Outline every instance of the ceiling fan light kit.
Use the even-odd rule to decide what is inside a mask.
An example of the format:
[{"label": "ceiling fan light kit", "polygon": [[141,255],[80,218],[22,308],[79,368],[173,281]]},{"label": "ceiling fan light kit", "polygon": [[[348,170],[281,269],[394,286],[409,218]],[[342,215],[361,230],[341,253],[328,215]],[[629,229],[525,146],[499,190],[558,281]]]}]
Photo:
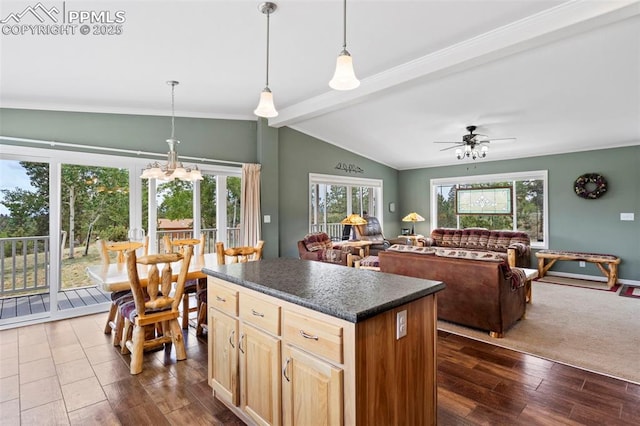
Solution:
[{"label": "ceiling fan light kit", "polygon": [[470,133],[463,135],[461,142],[434,142],[437,143],[446,143],[455,144],[455,146],[442,149],[441,151],[443,151],[455,148],[455,154],[457,159],[460,160],[467,158],[475,160],[479,158],[486,158],[489,150],[488,144],[492,141],[514,139],[514,138],[491,139],[484,135],[473,133],[478,128],[474,125],[466,126],[466,130]]}]

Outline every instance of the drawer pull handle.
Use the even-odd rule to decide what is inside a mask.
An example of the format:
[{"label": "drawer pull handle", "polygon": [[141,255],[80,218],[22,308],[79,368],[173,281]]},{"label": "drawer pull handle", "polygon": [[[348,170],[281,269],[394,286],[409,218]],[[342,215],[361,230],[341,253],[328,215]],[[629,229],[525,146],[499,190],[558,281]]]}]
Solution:
[{"label": "drawer pull handle", "polygon": [[291,358],[289,357],[287,357],[285,364],[282,371],[283,373],[284,378],[289,382],[290,382],[290,378],[287,375],[287,368],[291,360]]},{"label": "drawer pull handle", "polygon": [[235,349],[235,346],[232,340],[235,334],[235,330],[233,330],[230,334],[229,338],[229,342],[231,346],[231,347]]},{"label": "drawer pull handle", "polygon": [[264,317],[264,314],[257,311],[253,309],[251,309],[251,311],[254,316],[263,317]]},{"label": "drawer pull handle", "polygon": [[226,302],[226,299],[222,297],[218,296],[216,296],[216,300],[222,302]]},{"label": "drawer pull handle", "polygon": [[244,333],[241,333],[240,338],[238,345],[240,352],[244,354],[245,352],[242,347],[242,345],[245,335]]},{"label": "drawer pull handle", "polygon": [[300,330],[300,335],[305,338],[308,339],[312,339],[317,341],[319,339],[317,335],[312,335],[308,334],[302,330]]}]

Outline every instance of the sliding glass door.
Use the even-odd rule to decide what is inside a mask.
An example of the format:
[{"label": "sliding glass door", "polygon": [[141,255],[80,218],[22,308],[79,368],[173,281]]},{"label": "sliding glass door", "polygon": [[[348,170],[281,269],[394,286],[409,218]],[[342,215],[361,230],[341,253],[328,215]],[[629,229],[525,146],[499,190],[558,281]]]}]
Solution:
[{"label": "sliding glass door", "polygon": [[50,165],[40,159],[23,156],[3,156],[0,160],[0,253],[2,257],[0,265],[0,325],[17,321],[22,318],[30,318],[47,316],[51,305],[49,276],[50,244],[49,228],[50,208],[49,186]]}]

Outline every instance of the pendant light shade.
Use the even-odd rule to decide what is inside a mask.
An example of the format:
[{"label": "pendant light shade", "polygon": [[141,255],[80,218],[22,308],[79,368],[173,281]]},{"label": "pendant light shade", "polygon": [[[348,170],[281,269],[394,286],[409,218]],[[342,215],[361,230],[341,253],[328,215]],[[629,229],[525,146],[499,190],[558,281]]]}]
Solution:
[{"label": "pendant light shade", "polygon": [[266,14],[267,18],[266,56],[266,82],[265,87],[261,93],[258,106],[254,111],[254,114],[260,117],[269,118],[276,117],[278,113],[274,106],[273,95],[269,87],[269,52],[270,14],[274,12],[277,8],[277,4],[270,2],[260,3],[258,8],[261,13]]},{"label": "pendant light shade", "polygon": [[356,88],[360,85],[360,81],[356,78],[353,66],[353,61],[351,56],[348,51],[343,50],[337,59],[335,72],[333,77],[329,83],[330,87],[336,90],[351,90]]},{"label": "pendant light shade", "polygon": [[279,114],[275,108],[273,99],[273,95],[271,91],[267,86],[261,93],[259,103],[257,107],[254,111],[254,114],[260,117],[269,118],[275,117]]},{"label": "pendant light shade", "polygon": [[356,78],[353,66],[353,61],[351,55],[347,50],[346,33],[346,0],[343,0],[343,48],[337,59],[335,72],[333,77],[329,83],[330,87],[336,90],[351,90],[356,88],[360,85],[360,81]]}]

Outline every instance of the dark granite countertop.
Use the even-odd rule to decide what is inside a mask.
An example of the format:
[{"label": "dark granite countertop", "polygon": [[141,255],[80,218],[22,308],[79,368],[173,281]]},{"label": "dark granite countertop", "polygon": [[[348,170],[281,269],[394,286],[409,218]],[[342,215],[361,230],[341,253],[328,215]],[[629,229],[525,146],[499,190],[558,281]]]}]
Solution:
[{"label": "dark granite countertop", "polygon": [[202,270],[207,274],[274,297],[342,319],[352,322],[357,322],[409,302],[434,293],[445,288],[443,282],[427,280],[312,261],[289,258],[278,258],[238,264],[220,265]]}]

